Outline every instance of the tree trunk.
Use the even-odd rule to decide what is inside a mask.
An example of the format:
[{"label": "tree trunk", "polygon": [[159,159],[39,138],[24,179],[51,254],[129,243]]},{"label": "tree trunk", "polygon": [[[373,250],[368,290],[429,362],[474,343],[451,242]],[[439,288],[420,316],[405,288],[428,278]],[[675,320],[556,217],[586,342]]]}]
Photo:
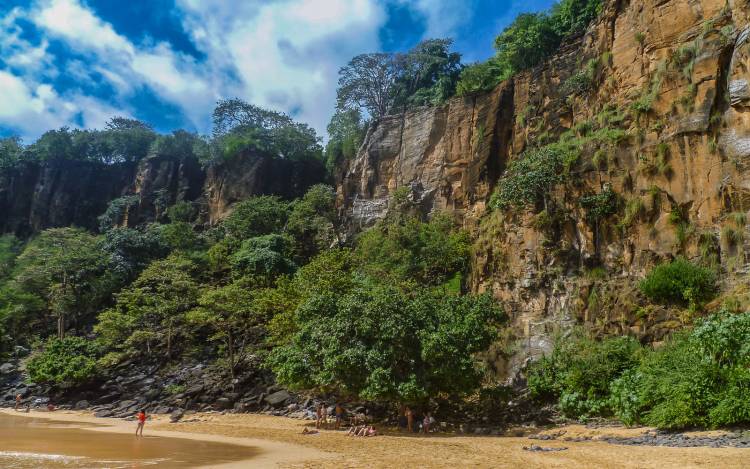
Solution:
[{"label": "tree trunk", "polygon": [[65,322],[63,314],[58,314],[57,327],[58,331],[58,339],[62,340],[64,337],[65,333],[64,322]]},{"label": "tree trunk", "polygon": [[235,377],[235,364],[234,345],[233,336],[231,330],[228,333],[228,344],[229,354],[230,370],[230,374],[233,381]]}]

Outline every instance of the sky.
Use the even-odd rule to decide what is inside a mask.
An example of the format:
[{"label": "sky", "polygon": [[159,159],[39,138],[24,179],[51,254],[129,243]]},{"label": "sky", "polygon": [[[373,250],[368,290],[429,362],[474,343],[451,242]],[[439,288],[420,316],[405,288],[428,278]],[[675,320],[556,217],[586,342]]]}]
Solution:
[{"label": "sky", "polygon": [[465,63],[486,59],[493,54],[492,43],[495,36],[520,13],[548,8],[553,0],[145,0],[0,0],[0,136],[19,135],[29,144],[46,130],[68,126],[72,128],[101,128],[113,115],[141,119],[162,133],[181,128],[204,134],[210,133],[210,115],[217,100],[238,97],[256,105],[288,113],[296,119],[311,124],[322,137],[334,109],[338,71],[353,56],[366,52],[407,50],[424,38],[452,37]]}]

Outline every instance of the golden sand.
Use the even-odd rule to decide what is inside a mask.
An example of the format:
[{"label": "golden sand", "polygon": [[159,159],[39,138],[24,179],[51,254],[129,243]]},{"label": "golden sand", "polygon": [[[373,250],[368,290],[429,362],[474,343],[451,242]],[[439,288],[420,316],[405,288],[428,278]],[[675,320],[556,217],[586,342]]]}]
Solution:
[{"label": "golden sand", "polygon": [[[461,468],[624,468],[750,468],[750,450],[734,448],[679,448],[644,446],[622,446],[595,441],[605,436],[636,436],[650,429],[608,427],[596,429],[575,425],[547,430],[548,433],[565,431],[564,437],[592,437],[592,441],[580,442],[531,440],[525,437],[489,437],[454,435],[409,435],[392,432],[373,438],[348,438],[345,432],[325,430],[315,435],[301,435],[302,428],[312,426],[312,422],[254,414],[195,414],[186,416],[184,422],[171,424],[164,415],[146,425],[146,434],[171,437],[178,436],[194,439],[254,446],[259,454],[251,460],[225,467],[342,468]],[[82,412],[55,412],[55,414],[35,413],[31,415],[75,422],[108,424],[98,431],[131,432],[134,423],[111,419],[96,419]],[[548,447],[568,447],[564,452],[528,452],[522,448],[533,444]]]}]

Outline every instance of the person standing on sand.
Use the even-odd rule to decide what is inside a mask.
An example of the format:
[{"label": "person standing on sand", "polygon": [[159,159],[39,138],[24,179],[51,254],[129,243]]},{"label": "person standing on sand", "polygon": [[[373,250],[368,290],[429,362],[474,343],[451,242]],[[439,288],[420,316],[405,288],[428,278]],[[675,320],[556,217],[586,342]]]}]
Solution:
[{"label": "person standing on sand", "polygon": [[324,404],[320,403],[319,403],[316,410],[316,429],[320,429],[324,422],[325,418],[324,419],[325,411],[326,413]]},{"label": "person standing on sand", "polygon": [[423,421],[423,430],[425,434],[429,434],[430,431],[430,427],[432,419],[430,412],[426,412]]},{"label": "person standing on sand", "polygon": [[14,410],[18,411],[19,407],[21,404],[22,397],[21,394],[17,394],[16,398],[15,399],[15,408]]},{"label": "person standing on sand", "polygon": [[335,428],[337,431],[340,427],[340,426],[343,421],[344,410],[340,403],[337,403],[335,409],[336,422],[335,423]]},{"label": "person standing on sand", "polygon": [[414,425],[413,427],[414,419],[414,418],[412,410],[407,406],[405,409],[405,414],[407,421],[407,428],[410,433],[414,431]]},{"label": "person standing on sand", "polygon": [[138,423],[136,431],[136,436],[139,436],[139,432],[141,437],[142,435],[143,437],[143,430],[145,423],[146,419],[146,415],[144,411],[142,410],[138,412],[137,417]]}]

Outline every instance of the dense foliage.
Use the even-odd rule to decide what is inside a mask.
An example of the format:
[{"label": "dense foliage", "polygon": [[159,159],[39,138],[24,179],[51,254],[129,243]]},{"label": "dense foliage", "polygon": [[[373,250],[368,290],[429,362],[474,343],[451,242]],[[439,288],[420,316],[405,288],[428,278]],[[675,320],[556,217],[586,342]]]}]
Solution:
[{"label": "dense foliage", "polygon": [[502,314],[488,296],[470,297],[441,296],[428,292],[407,293],[393,286],[368,285],[364,282],[342,296],[323,291],[312,296],[296,310],[295,318],[298,328],[288,344],[273,350],[270,363],[282,383],[305,389],[331,390],[368,399],[398,402],[421,402],[441,394],[463,394],[479,387],[481,375],[472,354],[486,349],[496,336]]},{"label": "dense foliage", "polygon": [[639,285],[641,292],[654,302],[672,302],[695,307],[713,298],[716,291],[716,275],[713,270],[694,264],[681,257],[670,262],[661,264],[652,269]]},{"label": "dense foliage", "polygon": [[439,104],[453,95],[461,71],[460,54],[450,51],[453,41],[449,39],[430,39],[421,42],[407,53],[374,53],[358,55],[340,70],[337,94],[337,103],[339,111],[354,110],[365,111],[371,118],[378,119],[394,111],[429,104]]},{"label": "dense foliage", "polygon": [[462,95],[491,89],[501,81],[516,73],[538,65],[556,51],[565,38],[583,32],[588,24],[597,17],[601,10],[602,4],[601,0],[562,0],[546,12],[521,14],[495,38],[496,55],[484,64],[476,64],[466,69],[462,75],[457,87],[458,92]]},{"label": "dense foliage", "polygon": [[49,383],[61,385],[73,385],[89,380],[95,375],[97,363],[97,349],[95,343],[82,337],[67,337],[63,339],[50,339],[44,345],[42,350],[32,356],[27,365],[29,376],[34,382],[43,383]]},{"label": "dense foliage", "polygon": [[598,342],[583,336],[559,341],[550,355],[530,366],[528,373],[529,388],[536,399],[555,401],[562,412],[570,417],[615,416],[627,424],[643,424],[666,428],[712,427],[737,425],[750,423],[750,346],[750,313],[731,314],[724,311],[702,320],[693,330],[676,334],[660,348],[641,347],[631,338],[617,337]]},{"label": "dense foliage", "polygon": [[563,154],[554,147],[548,146],[527,151],[511,163],[500,181],[491,201],[492,206],[500,208],[532,206],[541,202],[546,205],[550,191],[557,184],[563,181],[564,159]]}]

